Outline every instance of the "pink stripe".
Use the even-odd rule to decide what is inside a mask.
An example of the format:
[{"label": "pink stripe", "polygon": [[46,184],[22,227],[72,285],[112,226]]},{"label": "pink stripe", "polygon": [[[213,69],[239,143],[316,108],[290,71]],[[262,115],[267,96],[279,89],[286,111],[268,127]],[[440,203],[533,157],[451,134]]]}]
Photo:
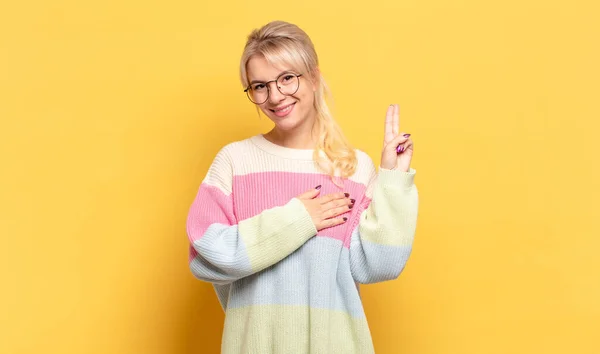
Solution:
[{"label": "pink stripe", "polygon": [[318,236],[329,237],[343,241],[345,247],[349,247],[352,230],[358,224],[360,213],[369,203],[364,197],[366,186],[356,182],[348,180],[343,181],[344,186],[342,190],[332,182],[329,176],[321,174],[297,173],[289,172],[263,172],[233,177],[234,211],[238,221],[253,217],[266,209],[284,205],[293,198],[321,184],[322,186],[319,196],[324,196],[330,193],[344,192],[349,193],[351,198],[356,200],[355,207],[348,213],[341,215],[350,218],[347,222],[337,226],[319,231]]},{"label": "pink stripe", "polygon": [[[187,220],[187,232],[190,243],[192,243],[202,237],[209,226],[214,223],[218,223],[228,225],[236,225],[236,219],[233,210],[232,195],[226,196],[219,188],[203,183],[200,187],[195,199],[190,208]],[[190,262],[197,254],[190,244],[190,252],[189,258]]]}]

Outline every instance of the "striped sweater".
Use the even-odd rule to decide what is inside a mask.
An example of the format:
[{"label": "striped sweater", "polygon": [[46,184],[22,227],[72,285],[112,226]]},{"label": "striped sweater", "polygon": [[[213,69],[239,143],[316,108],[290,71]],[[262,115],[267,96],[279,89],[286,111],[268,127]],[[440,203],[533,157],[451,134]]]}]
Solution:
[{"label": "striped sweater", "polygon": [[[358,165],[354,175],[343,180],[344,188],[337,187],[327,175],[316,169],[312,157],[313,151],[287,148],[271,143],[260,134],[227,145],[220,150],[211,165],[190,208],[187,223],[187,231],[190,243],[189,264],[192,274],[198,279],[212,283],[225,313],[225,320],[221,348],[223,354],[316,353],[331,354],[374,353],[374,348],[359,292],[359,285],[396,279],[403,269],[411,252],[417,219],[418,195],[414,181],[415,171],[377,170],[367,154],[357,149]],[[335,192],[346,192],[356,201],[354,208],[344,215],[349,219],[343,224],[318,231],[302,202],[295,197],[318,185],[322,185],[320,196]]]}]

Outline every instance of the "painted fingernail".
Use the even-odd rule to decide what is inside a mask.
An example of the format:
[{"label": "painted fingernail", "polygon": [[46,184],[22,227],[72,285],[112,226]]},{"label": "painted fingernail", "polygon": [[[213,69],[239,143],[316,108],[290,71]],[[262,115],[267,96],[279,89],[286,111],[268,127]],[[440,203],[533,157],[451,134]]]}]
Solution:
[{"label": "painted fingernail", "polygon": [[405,134],[404,133],[403,137],[407,138],[411,136],[411,134],[407,134],[409,133]]},{"label": "painted fingernail", "polygon": [[350,199],[351,203],[354,204],[355,203],[355,199]]},{"label": "painted fingernail", "polygon": [[349,193],[344,193],[345,197],[349,197]]},{"label": "painted fingernail", "polygon": [[404,151],[404,147],[403,145],[399,145],[396,150],[398,154],[402,153]]},{"label": "painted fingernail", "polygon": [[318,185],[318,186],[314,188],[318,190],[321,188],[321,185]]},{"label": "painted fingernail", "polygon": [[346,221],[347,221],[347,217],[343,217],[343,220]]}]

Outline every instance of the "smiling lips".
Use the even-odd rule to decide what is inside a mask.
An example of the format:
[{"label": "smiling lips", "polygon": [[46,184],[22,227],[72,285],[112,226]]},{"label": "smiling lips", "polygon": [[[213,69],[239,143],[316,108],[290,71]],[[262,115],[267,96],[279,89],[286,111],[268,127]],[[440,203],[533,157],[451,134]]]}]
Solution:
[{"label": "smiling lips", "polygon": [[273,111],[276,116],[280,117],[284,117],[288,115],[293,109],[294,104],[295,105],[295,101],[294,103],[280,107],[273,109],[270,110]]}]

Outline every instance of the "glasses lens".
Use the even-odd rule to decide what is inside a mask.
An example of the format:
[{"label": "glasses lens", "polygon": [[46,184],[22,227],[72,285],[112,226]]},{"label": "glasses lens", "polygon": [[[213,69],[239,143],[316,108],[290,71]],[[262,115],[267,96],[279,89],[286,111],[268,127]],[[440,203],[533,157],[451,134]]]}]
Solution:
[{"label": "glasses lens", "polygon": [[[296,93],[299,87],[299,77],[293,74],[286,73],[277,78],[276,83],[277,88],[282,94],[287,95],[292,95]],[[268,100],[269,94],[269,87],[267,86],[270,82],[266,83],[256,83],[250,86],[246,92],[249,99],[252,102],[259,105],[264,103]]]},{"label": "glasses lens", "polygon": [[248,97],[253,103],[257,104],[261,104],[265,102],[268,98],[268,90],[265,84],[256,84],[252,86],[251,86],[249,90],[247,92]]},{"label": "glasses lens", "polygon": [[297,76],[292,74],[284,74],[278,78],[277,82],[277,86],[280,92],[285,95],[290,95],[295,94],[299,87],[299,80]]}]

